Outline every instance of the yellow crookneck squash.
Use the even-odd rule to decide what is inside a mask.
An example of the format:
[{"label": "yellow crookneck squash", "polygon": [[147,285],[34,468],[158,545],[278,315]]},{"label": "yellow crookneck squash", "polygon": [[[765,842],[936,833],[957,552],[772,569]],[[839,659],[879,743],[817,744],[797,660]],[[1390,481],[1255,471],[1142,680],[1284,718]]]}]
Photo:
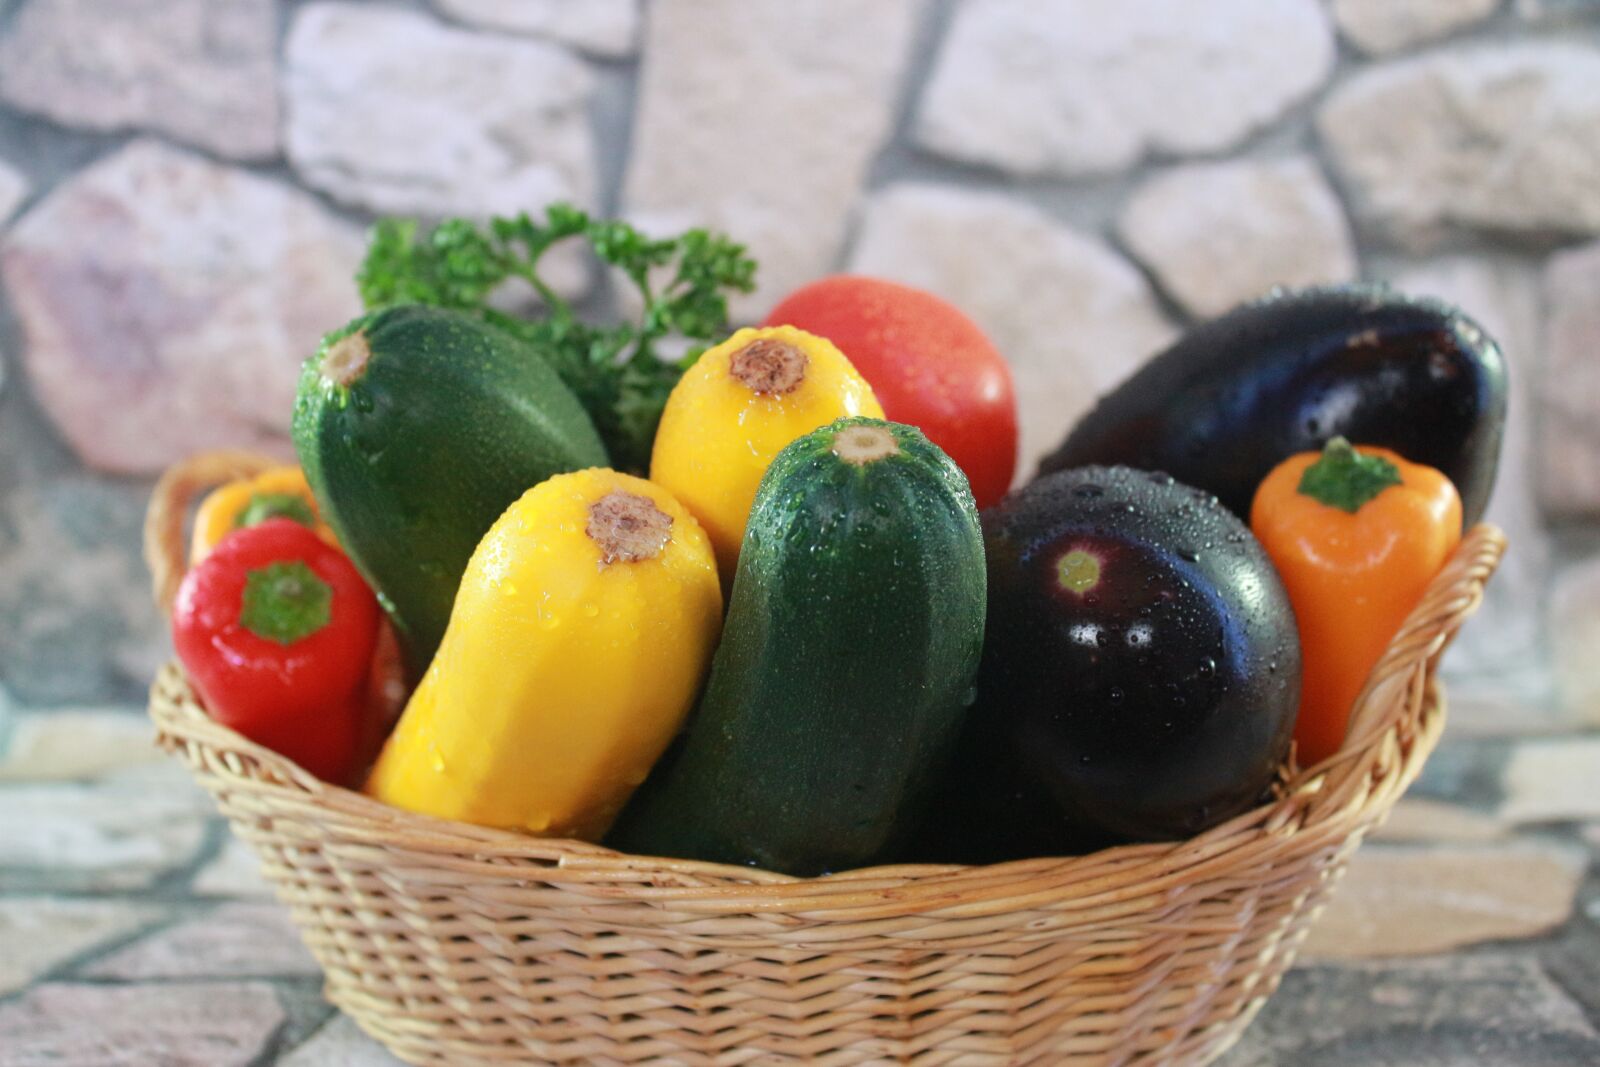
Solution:
[{"label": "yellow crookneck squash", "polygon": [[711,545],[695,518],[667,490],[640,479],[601,468],[554,476],[526,493],[489,530],[472,556],[459,589],[442,643],[369,778],[368,793],[399,808],[445,818],[555,837],[598,839],[677,733],[699,689],[720,631],[723,604]]},{"label": "yellow crookneck squash", "polygon": [[674,388],[664,409],[653,450],[650,479],[671,491],[694,513],[711,539],[725,585],[731,582],[746,523],[759,483],[774,457],[789,443],[819,427],[846,416],[883,417],[883,411],[867,382],[832,342],[790,326],[742,329],[723,343],[705,352]]}]

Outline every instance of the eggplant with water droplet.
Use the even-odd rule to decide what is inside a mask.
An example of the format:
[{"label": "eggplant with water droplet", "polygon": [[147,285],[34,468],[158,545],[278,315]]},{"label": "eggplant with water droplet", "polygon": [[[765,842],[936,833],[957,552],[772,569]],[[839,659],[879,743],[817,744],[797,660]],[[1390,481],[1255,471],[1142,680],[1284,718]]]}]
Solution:
[{"label": "eggplant with water droplet", "polygon": [[959,828],[940,856],[937,832],[925,835],[918,859],[981,861],[1067,853],[1116,841],[1186,838],[1260,802],[1286,756],[1300,693],[1300,649],[1292,607],[1266,553],[1244,526],[1209,494],[1156,474],[1124,468],[1090,468],[1046,475],[983,515],[988,575],[988,617],[978,695],[960,751],[964,760],[941,799],[939,821]]},{"label": "eggplant with water droplet", "polygon": [[1319,450],[1333,436],[1387,448],[1446,473],[1461,494],[1466,525],[1481,518],[1494,482],[1506,413],[1506,373],[1502,354],[1494,340],[1460,310],[1435,300],[1408,297],[1381,285],[1357,285],[1275,293],[1192,329],[1099,403],[1041,465],[1041,474],[1089,464],[1118,464],[1168,472],[1181,481],[1215,493],[1233,513],[1246,518],[1257,487],[1274,466],[1292,454]]}]

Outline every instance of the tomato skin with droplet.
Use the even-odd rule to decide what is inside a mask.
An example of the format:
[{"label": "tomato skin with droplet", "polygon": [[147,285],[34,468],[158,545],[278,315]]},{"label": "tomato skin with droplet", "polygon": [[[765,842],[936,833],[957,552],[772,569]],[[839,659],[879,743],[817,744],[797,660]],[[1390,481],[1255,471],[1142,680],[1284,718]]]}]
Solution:
[{"label": "tomato skin with droplet", "polygon": [[1285,591],[1259,542],[1212,497],[1163,475],[1123,468],[1080,468],[1039,479],[983,515],[989,595],[983,660],[958,789],[945,810],[967,819],[975,837],[994,842],[984,860],[1060,854],[1094,843],[1187,838],[1260,802],[1286,755],[1300,694],[1301,659],[1295,620]]},{"label": "tomato skin with droplet", "polygon": [[889,420],[915,425],[951,457],[967,476],[980,509],[998,502],[1010,486],[1015,469],[1018,443],[1016,400],[1010,370],[1001,354],[966,314],[932,293],[881,279],[851,275],[837,275],[815,281],[788,295],[767,317],[765,325],[789,324],[832,340],[869,383]]}]

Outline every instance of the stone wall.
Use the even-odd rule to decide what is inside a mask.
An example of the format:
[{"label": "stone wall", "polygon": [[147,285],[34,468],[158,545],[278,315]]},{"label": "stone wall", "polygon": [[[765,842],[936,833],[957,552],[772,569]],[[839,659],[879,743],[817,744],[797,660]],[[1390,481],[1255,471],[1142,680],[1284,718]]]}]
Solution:
[{"label": "stone wall", "polygon": [[[753,319],[789,288],[838,267],[894,277],[944,293],[981,322],[1015,364],[1024,406],[1025,469],[1102,392],[1185,326],[1275,285],[1374,277],[1461,303],[1504,343],[1513,367],[1513,421],[1493,517],[1511,530],[1516,548],[1487,608],[1454,654],[1456,729],[1498,732],[1600,724],[1600,228],[1600,4],[1590,0],[874,0],[464,0],[280,3],[269,0],[0,0],[0,699],[22,708],[135,704],[166,645],[136,550],[142,507],[153,474],[185,452],[227,444],[281,451],[296,367],[322,332],[352,315],[361,227],[375,215],[507,212],[562,197],[661,227],[712,223],[750,243],[762,263],[761,286],[737,311]],[[604,307],[596,272],[576,258],[562,264],[561,285]]]}]

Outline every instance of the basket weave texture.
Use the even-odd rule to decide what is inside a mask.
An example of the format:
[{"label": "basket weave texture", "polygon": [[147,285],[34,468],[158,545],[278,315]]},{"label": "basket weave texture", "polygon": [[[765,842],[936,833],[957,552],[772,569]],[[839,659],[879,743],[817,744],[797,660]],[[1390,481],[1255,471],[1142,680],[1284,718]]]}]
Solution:
[{"label": "basket weave texture", "polygon": [[[628,856],[585,842],[541,839],[408,814],[321,781],[208,718],[176,663],[158,674],[149,705],[163,745],[183,757],[263,867],[325,973],[327,997],[404,1061],[420,1065],[541,1063],[737,1065],[748,1064],[1207,1064],[1232,1044],[1274,990],[1352,852],[1416,777],[1444,726],[1444,698],[1435,674],[1439,656],[1478,601],[1506,546],[1501,532],[1481,524],[1470,532],[1385,653],[1358,705],[1343,750],[1313,769],[1290,768],[1279,798],[1188,841],[1119,847],[1080,857],[1027,860],[985,867],[913,866],[869,868],[811,880],[718,864]],[[265,461],[237,454],[204,457],[170,473],[158,488],[145,533],[159,600],[168,605],[182,567],[182,517],[190,496],[209,483],[261,469]]]}]

